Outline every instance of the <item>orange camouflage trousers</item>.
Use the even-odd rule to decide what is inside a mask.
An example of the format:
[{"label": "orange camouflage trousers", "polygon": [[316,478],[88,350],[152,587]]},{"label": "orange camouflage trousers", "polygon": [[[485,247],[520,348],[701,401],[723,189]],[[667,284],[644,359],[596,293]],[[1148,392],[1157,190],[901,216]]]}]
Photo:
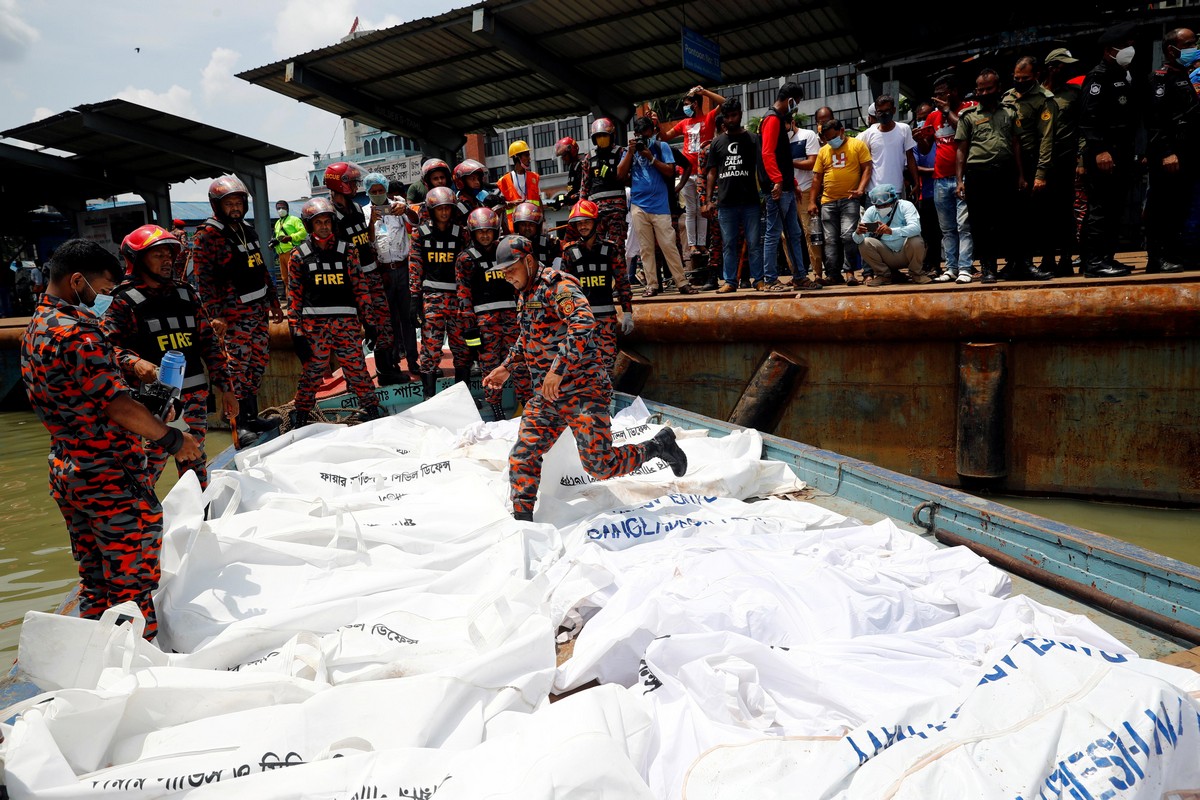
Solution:
[{"label": "orange camouflage trousers", "polygon": [[74,557],[77,561],[80,581],[79,614],[84,619],[97,619],[109,608],[126,601],[136,602],[146,620],[144,638],[153,639],[157,632],[157,621],[151,595],[159,583],[163,516],[162,509],[144,470],[133,471],[120,466],[105,466],[85,471],[51,452],[50,490],[66,522]]},{"label": "orange camouflage trousers", "polygon": [[[207,487],[208,481],[206,458],[203,449],[207,430],[209,389],[201,388],[184,393],[180,398],[183,406],[181,418],[187,425],[189,433],[195,438],[201,449],[200,459],[176,462],[180,477],[190,469],[195,472],[202,489]],[[165,469],[166,463],[170,457],[166,450],[147,440],[145,447],[150,485],[155,485]]]},{"label": "orange camouflage trousers", "polygon": [[617,354],[617,335],[619,324],[616,315],[608,315],[595,317],[596,324],[593,330],[593,341],[600,355],[601,361],[609,375],[612,376]]},{"label": "orange camouflage trousers", "polygon": [[418,365],[420,372],[426,374],[439,372],[442,355],[443,340],[448,338],[454,366],[458,368],[469,366],[470,358],[458,312],[458,299],[456,293],[426,289],[423,294],[424,321],[421,326],[421,339]]},{"label": "orange camouflage trousers", "polygon": [[594,479],[603,480],[631,473],[645,462],[645,447],[640,444],[613,447],[609,408],[610,394],[567,394],[552,403],[539,393],[533,395],[525,405],[516,441],[509,458],[510,493],[514,513],[533,512],[540,481],[543,457],[567,427],[571,427],[584,470]]},{"label": "orange camouflage trousers", "polygon": [[363,274],[371,303],[369,310],[362,315],[365,323],[375,326],[377,334],[376,348],[391,351],[395,350],[395,336],[392,324],[392,317],[385,287],[385,266],[380,262],[374,270]]},{"label": "orange camouflage trousers", "polygon": [[[514,308],[480,313],[476,316],[481,335],[481,347],[478,361],[482,374],[486,375],[501,364],[517,340],[519,331],[517,312]],[[524,361],[520,360],[511,365],[509,382],[513,385],[517,404],[526,403],[532,393],[531,378],[528,368]],[[485,403],[500,403],[503,389],[493,389],[485,386],[483,394]]]},{"label": "orange camouflage trousers", "polygon": [[361,408],[371,408],[379,405],[374,384],[367,369],[362,349],[362,331],[357,317],[353,316],[307,317],[304,322],[304,329],[314,356],[304,364],[295,397],[295,408],[299,411],[311,411],[315,404],[317,392],[324,378],[331,354],[336,354],[344,375],[348,389],[354,392]]},{"label": "orange camouflage trousers", "polygon": [[240,398],[257,396],[269,359],[269,307],[266,300],[249,304],[239,304],[231,315],[225,317],[228,327],[225,337],[227,352],[227,368]]}]

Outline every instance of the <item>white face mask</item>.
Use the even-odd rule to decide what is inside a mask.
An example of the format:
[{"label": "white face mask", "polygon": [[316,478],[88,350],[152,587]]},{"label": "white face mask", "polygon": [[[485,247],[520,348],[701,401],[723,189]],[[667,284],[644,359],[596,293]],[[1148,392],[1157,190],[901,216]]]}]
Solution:
[{"label": "white face mask", "polygon": [[1115,60],[1118,65],[1122,67],[1126,67],[1133,61],[1135,54],[1135,48],[1132,46],[1128,46],[1117,51],[1115,55]]}]

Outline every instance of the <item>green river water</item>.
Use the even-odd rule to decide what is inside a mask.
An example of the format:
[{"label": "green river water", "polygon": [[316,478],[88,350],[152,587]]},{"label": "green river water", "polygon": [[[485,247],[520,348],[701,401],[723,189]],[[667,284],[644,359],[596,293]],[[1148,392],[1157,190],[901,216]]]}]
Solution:
[{"label": "green river water", "polygon": [[[21,620],[28,610],[53,611],[78,578],[62,518],[47,489],[48,434],[32,412],[0,412],[0,630],[0,657],[15,658]],[[995,497],[991,499],[1057,520],[1121,538],[1184,561],[1200,565],[1200,511],[1161,509],[1061,499]],[[207,448],[210,457],[230,445],[229,433],[218,431],[209,434]],[[171,464],[157,487],[162,498],[177,479]]]}]

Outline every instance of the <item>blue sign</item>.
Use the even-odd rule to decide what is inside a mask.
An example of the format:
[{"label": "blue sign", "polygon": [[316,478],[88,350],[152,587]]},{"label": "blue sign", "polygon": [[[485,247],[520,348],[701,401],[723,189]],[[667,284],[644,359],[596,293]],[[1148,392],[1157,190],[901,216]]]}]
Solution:
[{"label": "blue sign", "polygon": [[722,75],[719,44],[686,27],[681,27],[681,38],[682,64],[684,69],[689,70],[711,80],[719,82],[723,80]]}]

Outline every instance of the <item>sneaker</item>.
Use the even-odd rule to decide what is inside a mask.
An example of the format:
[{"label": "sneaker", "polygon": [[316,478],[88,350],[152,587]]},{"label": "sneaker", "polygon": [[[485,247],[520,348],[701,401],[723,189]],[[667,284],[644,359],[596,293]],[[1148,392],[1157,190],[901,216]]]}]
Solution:
[{"label": "sneaker", "polygon": [[656,296],[659,292],[658,288],[646,286],[641,295],[645,298],[651,298]]},{"label": "sneaker", "polygon": [[972,274],[969,272],[960,272],[955,280],[959,284],[967,284],[971,283],[972,279]]},{"label": "sneaker", "polygon": [[945,271],[933,280],[933,281],[944,283],[954,281],[957,279],[957,275],[948,271]]},{"label": "sneaker", "polygon": [[722,285],[717,289],[717,293],[733,293],[737,291],[736,287],[731,284],[727,283]]}]

